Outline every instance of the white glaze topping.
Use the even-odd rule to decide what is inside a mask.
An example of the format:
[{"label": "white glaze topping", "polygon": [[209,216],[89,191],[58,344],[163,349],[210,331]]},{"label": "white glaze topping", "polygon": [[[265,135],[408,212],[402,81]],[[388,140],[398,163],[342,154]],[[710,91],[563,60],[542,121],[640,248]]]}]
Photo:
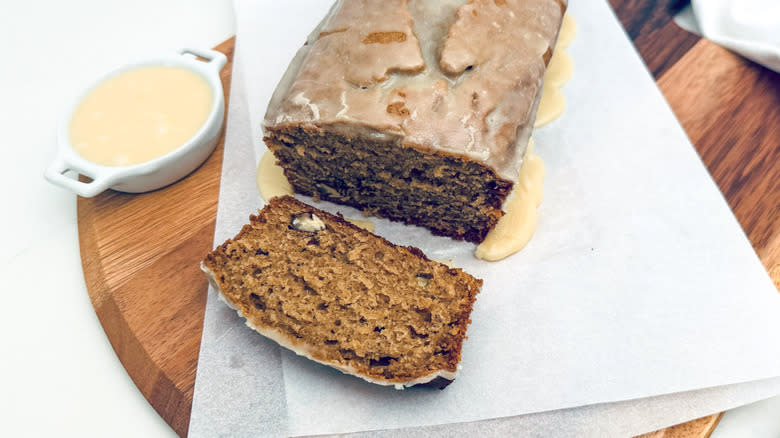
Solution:
[{"label": "white glaze topping", "polygon": [[294,194],[292,187],[286,178],[281,167],[276,164],[276,160],[274,156],[270,151],[266,150],[258,164],[256,179],[256,183],[259,191],[263,199],[268,202],[274,197]]},{"label": "white glaze topping", "polygon": [[491,167],[503,178],[516,182],[535,117],[546,63],[556,39],[564,8],[561,2],[553,0],[339,0],[295,57],[270,102],[265,120],[266,130],[292,125],[326,126],[354,135],[380,134],[401,144],[423,149],[465,156]]}]

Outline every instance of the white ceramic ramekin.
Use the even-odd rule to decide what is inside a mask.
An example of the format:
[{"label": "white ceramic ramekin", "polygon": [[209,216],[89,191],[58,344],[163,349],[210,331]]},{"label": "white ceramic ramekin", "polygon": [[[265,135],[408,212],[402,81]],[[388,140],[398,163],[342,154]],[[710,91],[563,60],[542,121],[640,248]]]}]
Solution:
[{"label": "white ceramic ramekin", "polygon": [[[163,187],[179,180],[197,168],[211,153],[217,145],[225,114],[223,90],[220,72],[227,62],[226,55],[216,51],[206,49],[184,48],[172,54],[126,65],[107,74],[96,81],[80,95],[70,107],[57,132],[58,152],[54,162],[46,169],[44,176],[49,182],[70,190],[83,197],[92,197],[108,189],[132,193],[146,192]],[[70,141],[69,131],[71,119],[77,106],[92,89],[112,77],[127,71],[150,66],[171,66],[185,68],[198,74],[206,80],[210,87],[213,95],[211,110],[205,123],[187,142],[167,154],[143,163],[125,166],[105,166],[87,160],[76,153]],[[70,171],[90,177],[93,181],[87,182],[79,181]],[[201,57],[204,61],[196,59],[190,55]]]}]

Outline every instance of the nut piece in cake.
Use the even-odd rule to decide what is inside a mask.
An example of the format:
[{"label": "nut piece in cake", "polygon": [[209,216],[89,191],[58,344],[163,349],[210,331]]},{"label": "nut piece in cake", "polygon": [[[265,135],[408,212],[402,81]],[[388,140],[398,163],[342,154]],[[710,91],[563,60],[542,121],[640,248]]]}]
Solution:
[{"label": "nut piece in cake", "polygon": [[294,216],[292,221],[292,225],[296,230],[308,232],[317,232],[325,229],[325,224],[319,218],[316,214],[309,213],[307,212]]}]

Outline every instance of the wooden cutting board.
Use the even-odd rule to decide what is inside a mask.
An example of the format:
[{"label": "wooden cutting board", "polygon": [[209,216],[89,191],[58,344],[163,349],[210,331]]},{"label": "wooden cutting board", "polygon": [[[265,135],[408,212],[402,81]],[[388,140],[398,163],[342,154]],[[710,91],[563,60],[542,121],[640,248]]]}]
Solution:
[{"label": "wooden cutting board", "polygon": [[[208,285],[197,264],[211,248],[217,207],[223,146],[221,142],[210,158],[187,178],[169,187],[139,196],[109,191],[92,199],[78,198],[78,224],[82,263],[89,296],[112,346],[132,379],[153,407],[180,436],[187,435]],[[611,4],[730,205],[776,285],[780,286],[780,107],[780,76],[678,28],[671,20],[671,7],[678,1],[610,0]],[[717,414],[643,436],[655,438],[708,438],[721,416]],[[226,98],[229,94],[234,42],[233,38],[215,47],[231,60],[222,72]]]}]

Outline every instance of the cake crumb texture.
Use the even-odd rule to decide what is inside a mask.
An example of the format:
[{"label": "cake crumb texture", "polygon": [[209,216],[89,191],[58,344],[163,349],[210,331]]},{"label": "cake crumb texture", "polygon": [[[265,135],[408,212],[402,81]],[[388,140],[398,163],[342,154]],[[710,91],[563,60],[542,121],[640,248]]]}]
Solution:
[{"label": "cake crumb texture", "polygon": [[[203,264],[224,296],[247,320],[248,324],[261,332],[275,332],[271,338],[317,361],[381,384],[395,384],[436,377],[442,370],[449,376],[456,371],[473,304],[482,282],[459,269],[454,269],[430,260],[417,248],[397,246],[330,214],[286,196],[272,199],[237,235],[208,254]],[[324,226],[293,226],[301,223],[301,219],[317,218]]]}]

